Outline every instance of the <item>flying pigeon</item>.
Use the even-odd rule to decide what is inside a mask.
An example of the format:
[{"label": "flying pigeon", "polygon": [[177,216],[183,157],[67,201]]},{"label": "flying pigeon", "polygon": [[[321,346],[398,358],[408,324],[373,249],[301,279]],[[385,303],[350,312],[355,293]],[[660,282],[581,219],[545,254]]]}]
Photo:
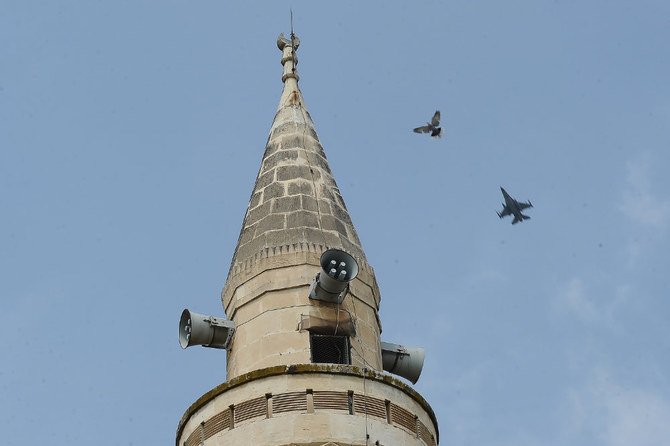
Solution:
[{"label": "flying pigeon", "polygon": [[432,137],[436,138],[440,138],[442,135],[442,128],[438,126],[440,125],[440,112],[438,109],[434,114],[431,120],[427,125],[419,127],[413,129],[414,132],[419,133],[430,133]]},{"label": "flying pigeon", "polygon": [[429,133],[434,138],[442,138],[442,127],[440,127],[440,112],[441,111],[437,110],[428,124],[414,129],[414,132],[419,133]]}]

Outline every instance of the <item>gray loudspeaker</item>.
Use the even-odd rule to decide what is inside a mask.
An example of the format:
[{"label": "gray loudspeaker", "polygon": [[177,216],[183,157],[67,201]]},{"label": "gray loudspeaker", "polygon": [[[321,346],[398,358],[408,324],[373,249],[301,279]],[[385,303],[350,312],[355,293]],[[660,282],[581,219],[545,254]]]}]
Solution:
[{"label": "gray loudspeaker", "polygon": [[224,349],[227,348],[234,332],[234,322],[211,316],[207,316],[193,312],[186,309],[182,312],[179,325],[179,340],[180,344],[183,349],[195,345],[201,345],[205,347],[218,348]]},{"label": "gray loudspeaker", "polygon": [[409,348],[396,344],[381,342],[382,352],[382,361],[384,370],[403,377],[415,384],[418,380],[422,370],[426,351],[422,348]]},{"label": "gray loudspeaker", "polygon": [[343,251],[336,249],[329,249],[323,253],[320,259],[321,270],[317,275],[310,289],[309,296],[312,299],[322,300],[330,302],[341,303],[344,298],[349,283],[357,276],[359,269],[356,260],[349,254]]}]

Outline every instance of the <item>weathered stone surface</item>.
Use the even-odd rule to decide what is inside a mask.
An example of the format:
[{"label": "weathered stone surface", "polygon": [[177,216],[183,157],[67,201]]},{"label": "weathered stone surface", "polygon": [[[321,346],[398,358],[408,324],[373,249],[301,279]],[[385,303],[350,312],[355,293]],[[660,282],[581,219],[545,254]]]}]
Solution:
[{"label": "weathered stone surface", "polygon": [[249,205],[249,209],[254,209],[258,204],[259,206],[262,195],[262,193],[261,192],[255,192],[252,196]]},{"label": "weathered stone surface", "polygon": [[265,173],[259,176],[256,182],[254,190],[256,191],[260,191],[274,181],[275,175],[275,171],[273,170]]},{"label": "weathered stone surface", "polygon": [[330,201],[334,201],[334,195],[332,191],[332,188],[324,184],[321,184],[320,187],[319,191],[320,195],[320,198],[324,198],[330,200]]},{"label": "weathered stone surface", "polygon": [[329,175],[333,175],[325,157],[320,154],[316,153],[315,153],[312,159],[313,159],[313,163],[317,165],[322,169]]},{"label": "weathered stone surface", "polygon": [[313,195],[313,189],[312,184],[310,180],[297,180],[299,181],[291,182],[288,186],[288,195],[296,195],[298,194]]},{"label": "weathered stone surface", "polygon": [[[298,135],[302,137],[304,135],[309,137],[318,142],[318,137],[313,127],[309,125],[302,123],[297,123],[293,121],[283,124],[273,129],[270,136],[270,140],[274,140],[281,136],[286,135]],[[301,143],[294,147],[302,147]]]},{"label": "weathered stone surface", "polygon": [[279,144],[275,142],[272,142],[268,141],[264,154],[264,158],[268,157],[279,149]]},{"label": "weathered stone surface", "polygon": [[261,234],[271,230],[281,229],[285,228],[286,219],[284,214],[271,214],[259,221],[256,225],[255,234]]},{"label": "weathered stone surface", "polygon": [[297,133],[302,131],[306,126],[305,124],[298,124],[292,121],[280,125],[274,128],[273,129],[270,135],[270,140],[275,140],[279,137],[283,135]]},{"label": "weathered stone surface", "polygon": [[253,225],[246,228],[245,229],[241,234],[238,243],[239,245],[245,244],[252,240],[256,231],[256,225]]},{"label": "weathered stone surface", "polygon": [[342,235],[346,237],[347,235],[346,225],[336,218],[329,216],[321,216],[321,225],[323,229],[336,231]]},{"label": "weathered stone surface", "polygon": [[281,197],[285,195],[285,186],[283,183],[275,182],[267,186],[263,191],[263,202],[266,202],[272,199]]},{"label": "weathered stone surface", "polygon": [[276,199],[273,203],[272,208],[272,213],[285,213],[294,211],[302,208],[301,201],[301,196],[296,195],[294,196],[288,196]]},{"label": "weathered stone surface", "polygon": [[330,202],[324,199],[319,199],[318,202],[319,210],[320,214],[325,215],[327,215],[332,214]]},{"label": "weathered stone surface", "polygon": [[247,217],[245,221],[245,227],[249,226],[255,223],[270,214],[271,202],[266,202],[261,205],[249,211]]},{"label": "weathered stone surface", "polygon": [[340,193],[339,189],[335,189],[334,188],[333,193],[335,197],[335,202],[344,209],[346,210],[346,206],[342,197]]},{"label": "weathered stone surface", "polygon": [[306,211],[295,211],[295,212],[288,214],[286,220],[287,228],[304,227],[312,227],[310,228],[318,227],[319,223],[317,214],[312,212]]},{"label": "weathered stone surface", "polygon": [[317,201],[316,199],[307,195],[300,195],[301,201],[300,205],[302,209],[310,211],[314,211],[317,212],[319,211]]},{"label": "weathered stone surface", "polygon": [[279,165],[280,164],[287,164],[298,159],[299,154],[299,150],[282,150],[268,157],[263,160],[263,171],[266,171]]},{"label": "weathered stone surface", "polygon": [[280,230],[276,230],[270,231],[266,233],[267,242],[269,246],[280,246],[291,245],[298,242],[302,240],[302,231],[299,229],[284,229]]},{"label": "weathered stone surface", "polygon": [[235,256],[240,258],[247,259],[252,257],[257,254],[261,252],[262,249],[266,247],[266,239],[265,234],[261,234],[256,236],[249,242],[243,245],[238,245],[237,252],[236,250]]},{"label": "weathered stone surface", "polygon": [[311,174],[310,170],[308,166],[298,165],[293,165],[289,166],[281,166],[277,168],[277,181],[284,181],[298,179],[298,178],[311,179]]},{"label": "weathered stone surface", "polygon": [[[295,83],[289,88],[284,90],[270,132],[261,167],[261,172],[256,182],[240,238],[240,244],[233,258],[231,270],[238,274],[249,268],[258,258],[262,249],[265,256],[283,255],[291,248],[295,252],[316,252],[325,246],[342,248],[344,239],[348,242],[352,255],[364,260],[364,254],[348,213],[311,120]],[[296,82],[289,71],[286,83]]]}]

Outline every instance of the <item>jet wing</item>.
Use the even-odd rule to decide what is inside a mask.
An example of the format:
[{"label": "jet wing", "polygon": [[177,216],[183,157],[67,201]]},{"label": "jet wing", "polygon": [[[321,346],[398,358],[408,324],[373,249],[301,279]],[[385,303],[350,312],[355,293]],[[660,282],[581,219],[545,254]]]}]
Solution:
[{"label": "jet wing", "polygon": [[498,212],[499,217],[502,218],[506,216],[511,215],[512,213],[509,209],[509,207],[505,206],[503,210],[500,212]]},{"label": "jet wing", "polygon": [[522,203],[518,202],[517,205],[519,209],[519,210],[523,210],[527,208],[532,207],[532,204],[530,202],[526,203]]}]

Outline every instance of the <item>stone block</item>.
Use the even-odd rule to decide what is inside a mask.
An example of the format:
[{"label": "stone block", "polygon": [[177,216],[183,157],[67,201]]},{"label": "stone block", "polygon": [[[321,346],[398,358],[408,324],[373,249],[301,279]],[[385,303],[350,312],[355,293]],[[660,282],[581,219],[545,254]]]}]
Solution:
[{"label": "stone block", "polygon": [[247,216],[245,220],[245,224],[247,227],[255,223],[270,214],[271,204],[270,202],[266,202],[261,205],[249,211]]},{"label": "stone block", "polygon": [[285,181],[292,180],[300,178],[309,179],[311,180],[312,174],[308,166],[300,165],[293,165],[289,166],[281,166],[277,168],[277,181]]},{"label": "stone block", "polygon": [[275,171],[271,170],[260,175],[257,179],[254,188],[255,191],[258,191],[264,188],[273,182],[275,177]]},{"label": "stone block", "polygon": [[320,214],[324,215],[328,215],[332,214],[330,202],[327,200],[323,199],[319,199],[318,201],[319,205],[319,210]]},{"label": "stone block", "polygon": [[302,230],[303,236],[305,241],[319,245],[325,245],[327,241],[327,236],[328,232],[323,230],[319,229],[317,225],[311,227],[307,227]]},{"label": "stone block", "polygon": [[350,226],[352,225],[351,219],[346,209],[334,203],[332,203],[331,207],[332,213],[335,217],[344,223],[345,225]]},{"label": "stone block", "polygon": [[245,228],[240,235],[240,237],[238,243],[240,245],[247,243],[253,239],[255,231],[256,225],[252,225]]},{"label": "stone block", "polygon": [[342,248],[340,238],[338,234],[332,232],[324,231],[323,233],[323,237],[325,240],[325,246],[329,248],[336,248],[340,249]]},{"label": "stone block", "polygon": [[263,189],[263,203],[267,202],[272,199],[284,196],[285,192],[285,186],[283,183],[275,182]]},{"label": "stone block", "polygon": [[338,188],[333,188],[333,193],[335,197],[335,202],[339,205],[346,210],[346,205],[340,192]]},{"label": "stone block", "polygon": [[239,245],[234,259],[238,262],[242,262],[252,257],[256,254],[260,253],[262,249],[266,247],[266,239],[264,234],[256,237],[248,243],[243,245]]},{"label": "stone block", "polygon": [[288,228],[304,227],[315,228],[319,226],[318,215],[315,213],[307,211],[299,211],[288,214],[286,222]]},{"label": "stone block", "polygon": [[328,186],[324,184],[321,184],[319,192],[320,194],[320,198],[323,198],[332,201],[334,201],[334,197],[332,192],[331,187]]},{"label": "stone block", "polygon": [[303,208],[301,200],[299,195],[294,196],[290,196],[278,198],[273,202],[272,209],[272,213],[283,213],[295,211],[299,210]]},{"label": "stone block", "polygon": [[279,149],[279,145],[275,142],[268,142],[266,145],[265,151],[263,157],[264,158],[268,157]]},{"label": "stone block", "polygon": [[319,211],[317,201],[315,198],[305,195],[300,195],[301,203],[301,208],[305,210],[317,212]]},{"label": "stone block", "polygon": [[310,147],[310,143],[305,136],[301,133],[294,134],[285,136],[281,139],[282,148],[287,149],[302,148],[306,149]]},{"label": "stone block", "polygon": [[272,231],[266,233],[268,246],[281,246],[288,245],[299,242],[301,239],[301,231],[297,229],[282,229],[284,230]]},{"label": "stone block", "polygon": [[303,124],[297,124],[293,121],[278,125],[272,132],[270,136],[270,140],[273,140],[281,136],[287,135],[293,133],[302,133],[307,127]]},{"label": "stone block", "polygon": [[268,157],[264,159],[263,164],[263,171],[269,170],[281,164],[293,164],[298,158],[299,154],[299,150],[281,150]]},{"label": "stone block", "polygon": [[311,179],[302,179],[304,180],[299,180],[292,182],[288,184],[288,195],[295,195],[299,194],[312,195],[314,194]]},{"label": "stone block", "polygon": [[343,223],[338,219],[334,217],[330,216],[321,216],[321,226],[323,229],[336,231],[341,234],[347,237],[347,230],[344,223]]},{"label": "stone block", "polygon": [[314,154],[313,158],[313,163],[319,167],[326,172],[328,176],[332,176],[332,172],[330,168],[322,148]]},{"label": "stone block", "polygon": [[259,221],[255,226],[255,236],[257,236],[268,231],[282,229],[284,229],[286,220],[284,214],[271,214]]},{"label": "stone block", "polygon": [[340,240],[342,244],[342,249],[347,252],[353,256],[357,258],[360,257],[364,257],[361,249],[359,246],[355,245],[345,237],[344,236],[340,236]]},{"label": "stone block", "polygon": [[261,200],[262,195],[263,194],[259,191],[253,194],[250,200],[249,205],[249,209],[252,209],[259,205]]}]

